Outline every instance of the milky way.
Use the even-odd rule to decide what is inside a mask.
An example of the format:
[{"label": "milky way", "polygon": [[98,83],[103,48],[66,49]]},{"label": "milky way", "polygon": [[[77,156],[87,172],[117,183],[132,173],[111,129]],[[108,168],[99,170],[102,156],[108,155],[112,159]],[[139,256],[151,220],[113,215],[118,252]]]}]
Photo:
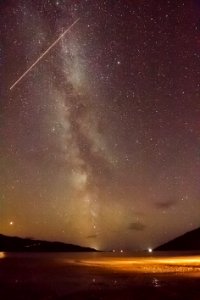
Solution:
[{"label": "milky way", "polygon": [[[142,249],[155,246],[184,232],[199,226],[200,194],[200,137],[199,133],[200,107],[200,7],[198,1],[168,1],[164,4],[157,1],[67,1],[63,0],[47,1],[19,1],[5,0],[0,5],[1,16],[0,25],[1,32],[0,51],[1,101],[0,124],[0,196],[1,206],[0,231],[5,234],[57,240],[95,247],[99,249]],[[10,87],[63,32],[78,18],[81,19],[38,64],[10,91]]]}]

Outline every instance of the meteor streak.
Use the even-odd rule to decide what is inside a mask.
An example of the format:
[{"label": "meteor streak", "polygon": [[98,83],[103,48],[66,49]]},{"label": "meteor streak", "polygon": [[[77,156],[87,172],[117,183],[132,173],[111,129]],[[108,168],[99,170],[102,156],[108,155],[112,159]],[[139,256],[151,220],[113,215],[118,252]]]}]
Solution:
[{"label": "meteor streak", "polygon": [[71,24],[60,36],[56,39],[44,53],[42,53],[40,57],[25,71],[14,83],[10,88],[11,91],[26,75],[37,65],[37,63],[55,46],[62,38],[63,38],[68,31],[70,31],[70,29],[81,19],[79,18]]}]

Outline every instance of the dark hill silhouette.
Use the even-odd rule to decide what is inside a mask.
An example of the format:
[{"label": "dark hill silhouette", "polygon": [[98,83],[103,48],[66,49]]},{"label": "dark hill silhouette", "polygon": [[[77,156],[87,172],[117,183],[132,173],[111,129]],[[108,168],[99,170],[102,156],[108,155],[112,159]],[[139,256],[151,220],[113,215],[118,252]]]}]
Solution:
[{"label": "dark hill silhouette", "polygon": [[162,245],[156,248],[155,250],[160,251],[193,251],[200,250],[200,228],[197,228],[197,229],[187,232],[184,234]]},{"label": "dark hill silhouette", "polygon": [[51,242],[47,241],[37,240],[26,238],[15,237],[11,237],[0,234],[0,251],[17,252],[22,252],[20,251],[27,252],[90,252],[97,251],[97,250],[87,247],[83,247],[71,244],[68,244],[60,242]]}]

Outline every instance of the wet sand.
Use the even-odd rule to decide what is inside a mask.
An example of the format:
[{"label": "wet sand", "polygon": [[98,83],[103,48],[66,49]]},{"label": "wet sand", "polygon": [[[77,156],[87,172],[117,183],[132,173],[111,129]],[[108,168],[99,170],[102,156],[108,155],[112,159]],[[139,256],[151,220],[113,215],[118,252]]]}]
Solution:
[{"label": "wet sand", "polygon": [[69,254],[59,253],[12,254],[0,253],[0,297],[2,300],[13,299],[27,300],[44,299],[55,299],[59,300],[70,299],[120,299],[124,300],[129,299],[148,299],[152,300],[163,299],[200,299],[200,256],[165,256],[161,255],[145,256],[116,255],[99,253],[73,253]]}]

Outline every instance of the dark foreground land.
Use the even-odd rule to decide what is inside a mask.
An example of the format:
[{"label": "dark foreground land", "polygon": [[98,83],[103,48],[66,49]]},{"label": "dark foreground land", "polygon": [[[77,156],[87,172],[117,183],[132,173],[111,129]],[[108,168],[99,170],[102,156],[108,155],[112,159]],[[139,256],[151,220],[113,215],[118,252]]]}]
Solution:
[{"label": "dark foreground land", "polygon": [[148,256],[144,257],[136,256],[114,256],[110,254],[96,253],[73,253],[69,254],[59,253],[19,253],[15,254],[0,253],[0,299],[5,300],[9,299],[32,300],[42,299],[45,300],[85,299],[90,300],[99,299],[120,299],[124,300],[129,299],[146,299],[150,300],[165,299],[179,299],[200,300],[200,256],[194,256],[177,257],[171,256]]}]

